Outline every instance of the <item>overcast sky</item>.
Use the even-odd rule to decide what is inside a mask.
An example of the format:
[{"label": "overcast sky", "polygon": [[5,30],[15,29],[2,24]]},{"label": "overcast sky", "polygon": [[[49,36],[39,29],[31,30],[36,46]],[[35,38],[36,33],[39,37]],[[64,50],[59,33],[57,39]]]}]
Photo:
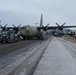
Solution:
[{"label": "overcast sky", "polygon": [[43,24],[46,25],[48,23],[50,23],[50,27],[51,25],[55,25],[56,21],[57,22],[60,24],[64,23],[65,21],[66,23],[66,25],[76,25],[76,0],[0,0],[0,16],[1,24],[4,26],[7,22],[8,26],[12,26],[12,24],[15,24],[17,26],[20,24],[22,24],[22,26],[25,25],[29,25],[27,24],[31,25],[35,25],[35,23],[39,23],[38,26],[40,23],[40,17],[42,13],[43,15]]}]

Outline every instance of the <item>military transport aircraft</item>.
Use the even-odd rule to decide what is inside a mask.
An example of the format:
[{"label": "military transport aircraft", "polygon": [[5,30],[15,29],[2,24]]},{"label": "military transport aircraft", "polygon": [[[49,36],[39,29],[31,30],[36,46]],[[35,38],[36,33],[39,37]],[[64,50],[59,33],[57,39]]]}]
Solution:
[{"label": "military transport aircraft", "polygon": [[45,26],[43,26],[43,15],[41,14],[40,22],[40,26],[31,26],[29,25],[20,27],[20,24],[17,28],[14,24],[13,26],[15,27],[6,27],[6,25],[2,28],[5,29],[9,29],[13,28],[16,32],[20,32],[20,34],[23,38],[24,39],[28,39],[36,37],[39,39],[43,39],[43,31],[45,31],[49,29],[56,29],[63,30],[63,28],[69,28],[76,27],[76,25],[72,26],[65,26],[64,27],[65,23],[60,26],[57,22],[56,25],[58,26],[49,26],[48,27],[49,23]]},{"label": "military transport aircraft", "polygon": [[21,27],[20,32],[20,33],[23,38],[24,39],[28,39],[36,37],[39,39],[43,39],[43,31],[45,31],[49,29],[57,29],[58,27],[59,30],[63,30],[63,28],[69,28],[76,27],[76,26],[63,26],[67,23],[65,23],[60,26],[57,22],[56,25],[58,26],[49,26],[48,27],[49,23],[45,26],[43,26],[43,17],[41,13],[40,26],[39,27],[35,26],[31,26],[29,25]]}]

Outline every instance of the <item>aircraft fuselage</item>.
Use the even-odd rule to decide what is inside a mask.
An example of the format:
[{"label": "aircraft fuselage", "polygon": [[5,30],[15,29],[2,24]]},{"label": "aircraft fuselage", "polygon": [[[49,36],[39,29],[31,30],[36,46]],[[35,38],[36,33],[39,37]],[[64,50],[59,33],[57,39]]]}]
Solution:
[{"label": "aircraft fuselage", "polygon": [[38,27],[28,26],[23,26],[20,30],[21,37],[22,36],[25,40],[27,38],[28,39],[36,37],[39,39],[43,38],[43,30],[41,29],[36,28]]}]

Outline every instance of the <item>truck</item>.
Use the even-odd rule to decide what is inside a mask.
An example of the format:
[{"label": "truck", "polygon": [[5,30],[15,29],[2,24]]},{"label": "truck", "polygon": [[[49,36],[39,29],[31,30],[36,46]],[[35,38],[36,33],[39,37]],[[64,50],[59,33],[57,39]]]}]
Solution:
[{"label": "truck", "polygon": [[6,42],[15,42],[19,41],[20,37],[19,33],[14,33],[16,32],[12,29],[7,30],[9,31],[2,31],[1,29],[0,34],[0,41],[1,43]]}]

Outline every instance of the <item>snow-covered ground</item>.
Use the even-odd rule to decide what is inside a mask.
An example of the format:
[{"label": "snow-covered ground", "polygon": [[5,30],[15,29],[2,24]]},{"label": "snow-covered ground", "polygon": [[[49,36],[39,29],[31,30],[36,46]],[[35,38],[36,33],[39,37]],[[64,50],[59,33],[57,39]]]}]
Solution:
[{"label": "snow-covered ground", "polygon": [[72,43],[68,41],[63,40],[65,39],[57,38],[52,38],[52,39],[47,48],[45,51],[45,53],[44,53],[42,58],[39,63],[37,68],[36,69],[34,73],[34,75],[76,75],[76,43]]}]

